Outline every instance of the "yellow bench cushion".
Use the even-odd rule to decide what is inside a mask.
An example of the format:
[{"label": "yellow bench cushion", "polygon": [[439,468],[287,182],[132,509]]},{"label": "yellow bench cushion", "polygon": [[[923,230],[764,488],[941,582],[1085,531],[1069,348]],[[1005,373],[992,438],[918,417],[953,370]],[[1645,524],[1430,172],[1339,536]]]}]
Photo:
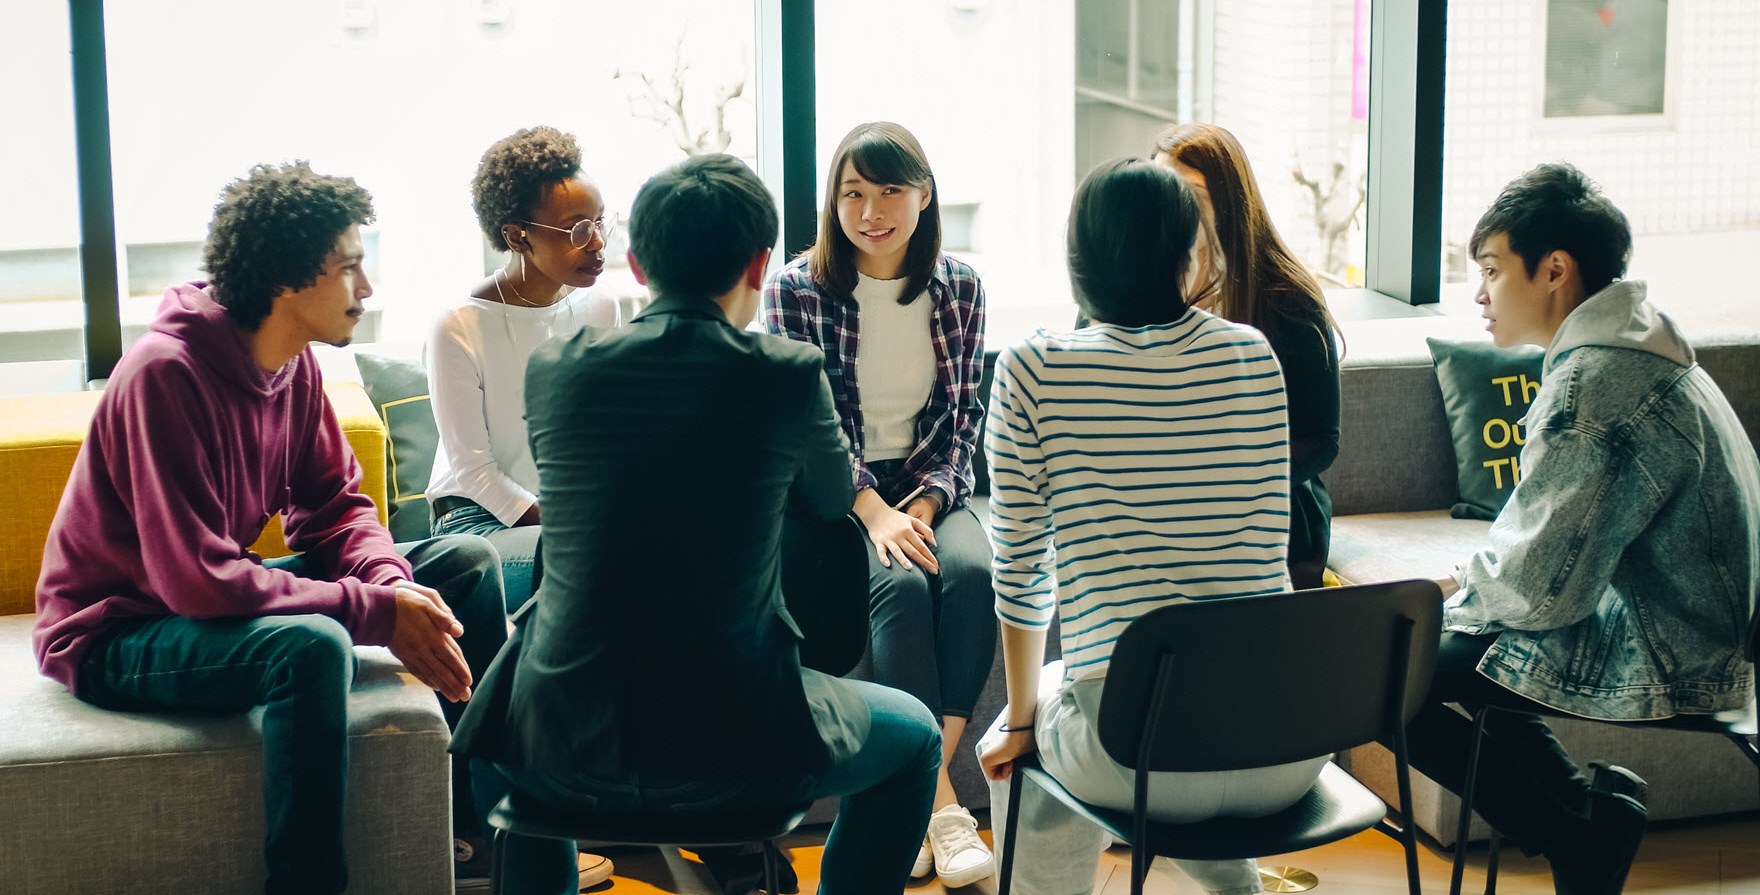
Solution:
[{"label": "yellow bench cushion", "polygon": [[[37,396],[0,398],[0,479],[6,494],[0,501],[0,614],[35,612],[34,593],[48,531],[80,446],[87,435],[100,392],[83,392]],[[326,384],[326,392],[363,471],[362,490],[377,503],[381,522],[386,518],[385,431],[374,407],[358,382]],[[287,555],[279,516],[272,518],[252,550],[265,557]]]}]

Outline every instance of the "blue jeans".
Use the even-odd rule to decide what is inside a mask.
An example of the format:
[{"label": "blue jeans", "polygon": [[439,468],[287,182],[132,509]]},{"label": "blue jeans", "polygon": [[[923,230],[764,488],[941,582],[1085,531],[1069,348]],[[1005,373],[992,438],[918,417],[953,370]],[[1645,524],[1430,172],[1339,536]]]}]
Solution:
[{"label": "blue jeans", "polygon": [[[343,891],[347,882],[343,824],[348,760],[347,703],[357,665],[351,637],[339,622],[324,615],[304,615],[198,619],[173,615],[122,620],[110,625],[84,657],[78,679],[78,698],[95,706],[116,711],[238,713],[262,705],[265,824],[268,893],[326,893]],[[397,545],[412,563],[414,580],[439,591],[467,630],[458,641],[474,676],[481,676],[507,637],[496,555],[482,539],[454,537]],[[453,803],[469,805],[470,785],[462,762],[454,762]],[[301,557],[285,557],[264,563],[300,574],[307,570]],[[449,725],[455,724],[463,706],[442,706]]]},{"label": "blue jeans", "polygon": [[474,503],[448,512],[433,520],[433,535],[476,535],[486,538],[500,552],[506,598],[506,612],[511,616],[534,595],[534,567],[541,527],[536,525],[512,527],[504,525],[488,510]]},{"label": "blue jeans", "polygon": [[[473,760],[475,795],[485,833],[493,833],[486,821],[488,810],[514,788],[543,801],[563,805],[615,805],[618,810],[726,810],[743,802],[770,804],[842,795],[840,810],[825,845],[819,895],[896,895],[903,890],[930,814],[941,755],[938,725],[919,701],[901,692],[869,682],[838,679],[835,684],[857,690],[869,708],[869,735],[854,754],[833,764],[818,780],[808,780],[795,790],[755,793],[726,785],[695,783],[656,785],[646,782],[602,781],[575,774],[558,774]],[[574,843],[528,837],[509,837],[503,861],[509,878],[504,891],[517,895],[571,895],[579,889]],[[702,731],[704,748],[713,749],[714,731]]]}]

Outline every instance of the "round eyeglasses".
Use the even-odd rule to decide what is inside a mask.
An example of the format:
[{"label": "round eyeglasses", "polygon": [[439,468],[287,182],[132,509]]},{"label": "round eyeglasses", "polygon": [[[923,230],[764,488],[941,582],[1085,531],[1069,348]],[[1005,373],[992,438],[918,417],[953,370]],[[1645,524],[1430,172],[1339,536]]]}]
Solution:
[{"label": "round eyeglasses", "polygon": [[616,229],[615,219],[602,218],[595,219],[583,219],[570,228],[566,228],[529,221],[521,222],[529,225],[568,234],[570,243],[577,248],[583,248],[591,244],[596,234],[602,243],[608,243]]}]

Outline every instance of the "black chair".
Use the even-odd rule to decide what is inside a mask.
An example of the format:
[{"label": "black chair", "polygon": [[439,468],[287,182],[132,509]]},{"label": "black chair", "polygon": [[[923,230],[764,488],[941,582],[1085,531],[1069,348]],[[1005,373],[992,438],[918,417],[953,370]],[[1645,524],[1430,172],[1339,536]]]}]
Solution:
[{"label": "black chair", "polygon": [[[869,613],[866,556],[869,540],[850,516],[827,522],[790,518],[784,522],[782,571],[784,599],[804,638],[800,646],[800,664],[838,677],[846,674],[859,663],[867,644]],[[557,808],[514,790],[491,811],[488,821],[496,829],[492,863],[491,893],[501,891],[504,845],[511,835],[623,845],[667,845],[712,846],[757,844],[789,834],[802,822],[812,802],[771,806],[742,805],[725,813],[629,813]],[[777,893],[777,869],[775,851],[763,848],[766,893]]]},{"label": "black chair", "polygon": [[[496,830],[491,870],[491,894],[500,892],[503,885],[503,859],[507,838],[514,835],[567,840],[582,840],[615,845],[665,845],[718,846],[761,843],[787,834],[802,822],[811,803],[766,807],[743,805],[727,813],[707,814],[629,813],[562,809],[542,803],[516,790],[503,799],[488,816]],[[778,893],[776,853],[764,848],[765,893]]]},{"label": "black chair", "polygon": [[1341,839],[1377,825],[1403,843],[1410,892],[1420,895],[1415,834],[1410,823],[1384,824],[1387,805],[1329,761],[1313,789],[1295,805],[1263,819],[1220,818],[1193,824],[1160,824],[1147,820],[1149,771],[1222,771],[1270,766],[1343,750],[1383,737],[1394,744],[1400,801],[1409,816],[1411,782],[1403,728],[1423,703],[1433,670],[1440,631],[1441,592],[1431,581],[1415,580],[1264,596],[1185,602],[1156,609],[1127,626],[1112,655],[1098,720],[1100,741],[1111,759],[1138,771],[1133,811],[1108,810],[1081,803],[1032,761],[1021,762],[1012,778],[1001,870],[1001,893],[1009,893],[1022,787],[1028,779],[1132,847],[1132,891],[1140,894],[1152,856],[1207,860],[1239,859],[1302,850]]},{"label": "black chair", "polygon": [[[1755,767],[1760,782],[1760,714],[1755,703],[1743,709],[1709,715],[1679,715],[1662,720],[1635,722],[1602,721],[1563,713],[1544,712],[1548,717],[1566,717],[1628,727],[1720,735],[1730,740]],[[1451,895],[1460,895],[1463,883],[1466,847],[1472,815],[1478,762],[1486,720],[1497,707],[1487,705],[1475,713],[1469,762],[1461,799],[1450,890]],[[1486,876],[1485,895],[1494,895],[1501,847],[1501,835],[1494,829],[1490,837]],[[1751,666],[1756,665],[1760,646],[1760,610],[1751,615],[1744,653]]]}]

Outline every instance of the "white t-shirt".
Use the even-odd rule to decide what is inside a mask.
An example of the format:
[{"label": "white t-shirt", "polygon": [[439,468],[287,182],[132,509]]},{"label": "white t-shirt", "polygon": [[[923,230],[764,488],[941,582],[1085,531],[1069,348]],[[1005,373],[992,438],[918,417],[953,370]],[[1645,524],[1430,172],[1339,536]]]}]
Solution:
[{"label": "white t-shirt", "polygon": [[504,524],[511,526],[537,501],[538,476],[530,449],[524,413],[525,367],[534,349],[551,338],[568,338],[586,325],[608,327],[620,324],[616,300],[580,289],[552,306],[535,308],[472,298],[440,315],[424,349],[432,405],[439,436],[427,497],[461,496],[477,502]]},{"label": "white t-shirt", "polygon": [[859,308],[859,334],[856,354],[857,378],[863,426],[863,460],[871,461],[907,458],[917,442],[915,424],[935,385],[937,359],[931,336],[930,321],[933,303],[925,293],[906,306],[898,303],[906,279],[880,280],[859,274],[853,293]]}]

